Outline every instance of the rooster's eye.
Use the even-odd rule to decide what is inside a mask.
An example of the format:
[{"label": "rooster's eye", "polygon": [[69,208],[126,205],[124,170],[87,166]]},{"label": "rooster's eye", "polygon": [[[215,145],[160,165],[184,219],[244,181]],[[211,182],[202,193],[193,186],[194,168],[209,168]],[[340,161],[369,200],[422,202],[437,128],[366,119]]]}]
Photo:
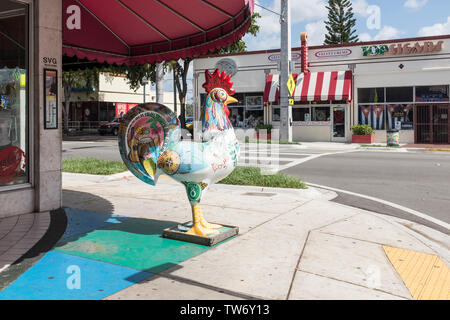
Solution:
[{"label": "rooster's eye", "polygon": [[226,94],[225,90],[217,90],[215,94],[215,97],[217,101],[222,101],[222,102],[226,100],[227,98],[227,92]]}]

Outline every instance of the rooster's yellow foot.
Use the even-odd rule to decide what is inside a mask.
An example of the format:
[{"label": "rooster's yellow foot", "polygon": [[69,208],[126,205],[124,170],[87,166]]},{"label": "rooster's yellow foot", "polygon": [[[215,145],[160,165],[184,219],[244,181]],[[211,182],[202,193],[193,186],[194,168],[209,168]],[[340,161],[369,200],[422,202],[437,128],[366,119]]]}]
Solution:
[{"label": "rooster's yellow foot", "polygon": [[205,220],[201,221],[200,223],[204,228],[211,229],[218,229],[223,228],[223,226],[218,224],[214,224],[210,223]]},{"label": "rooster's yellow foot", "polygon": [[185,233],[199,236],[208,237],[212,235],[214,235],[220,233],[216,230],[204,227],[204,226],[199,223],[196,223],[190,230]]}]

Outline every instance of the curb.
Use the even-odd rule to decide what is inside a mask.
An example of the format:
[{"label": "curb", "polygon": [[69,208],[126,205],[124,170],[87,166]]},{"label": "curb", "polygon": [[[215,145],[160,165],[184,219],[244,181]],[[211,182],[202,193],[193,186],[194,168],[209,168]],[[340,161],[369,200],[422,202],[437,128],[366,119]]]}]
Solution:
[{"label": "curb", "polygon": [[409,214],[413,215],[447,229],[450,230],[450,224],[440,220],[436,219],[425,214],[409,208],[399,205],[395,203],[374,197],[340,189],[329,187],[311,183],[305,182],[308,186],[312,186],[318,188],[322,188],[328,190],[334,191],[335,192],[339,192],[359,197],[377,202],[387,205],[400,210],[404,211]]},{"label": "curb", "polygon": [[399,148],[381,147],[360,147],[362,148],[358,148],[358,150],[373,151],[381,151],[398,152],[408,152],[408,150],[407,149]]},{"label": "curb", "polygon": [[450,152],[450,148],[446,149],[448,148],[443,149],[439,148],[425,148],[424,151],[427,152]]}]

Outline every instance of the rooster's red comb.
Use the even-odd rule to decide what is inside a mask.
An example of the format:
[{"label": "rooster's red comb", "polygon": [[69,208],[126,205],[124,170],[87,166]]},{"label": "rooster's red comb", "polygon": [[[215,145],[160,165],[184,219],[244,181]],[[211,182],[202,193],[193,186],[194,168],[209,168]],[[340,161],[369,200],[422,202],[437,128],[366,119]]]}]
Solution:
[{"label": "rooster's red comb", "polygon": [[224,70],[221,74],[218,69],[216,69],[213,74],[210,74],[208,70],[205,70],[205,78],[206,80],[204,84],[202,85],[208,94],[212,89],[217,88],[222,88],[226,90],[229,95],[233,95],[236,91],[232,88],[233,84],[233,81],[231,81],[231,76],[226,74]]}]

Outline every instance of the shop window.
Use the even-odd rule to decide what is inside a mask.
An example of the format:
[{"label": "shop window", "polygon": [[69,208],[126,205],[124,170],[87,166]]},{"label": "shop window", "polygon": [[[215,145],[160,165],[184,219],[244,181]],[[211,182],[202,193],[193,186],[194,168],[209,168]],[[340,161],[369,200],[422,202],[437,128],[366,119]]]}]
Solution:
[{"label": "shop window", "polygon": [[416,87],[416,102],[445,102],[449,101],[449,87],[445,85],[441,85],[443,86],[420,86]]},{"label": "shop window", "polygon": [[293,122],[294,121],[311,121],[310,107],[296,107],[292,109]]},{"label": "shop window", "polygon": [[390,88],[386,88],[386,102],[413,102],[413,87],[392,87]]},{"label": "shop window", "polygon": [[384,92],[384,88],[361,88],[359,89],[358,90],[358,103],[382,103],[385,101]]},{"label": "shop window", "polygon": [[359,124],[366,125],[370,125],[373,129],[378,130],[385,130],[385,106],[377,106],[365,105],[363,106],[359,106]]},{"label": "shop window", "polygon": [[0,5],[0,187],[21,184],[29,182],[29,173],[28,162],[30,158],[28,151],[28,82],[29,78],[28,67],[29,48],[28,43],[28,7],[24,4],[8,0],[1,0]]},{"label": "shop window", "polygon": [[244,127],[244,108],[242,107],[231,105],[227,107],[229,108],[230,113],[229,118],[234,128],[235,127]]},{"label": "shop window", "polygon": [[312,107],[312,116],[311,121],[318,121],[322,122],[326,121],[330,121],[330,107],[328,106],[324,107]]},{"label": "shop window", "polygon": [[414,130],[414,109],[412,104],[400,104],[396,105],[386,105],[386,129],[391,130],[389,129],[408,130]]},{"label": "shop window", "polygon": [[273,107],[272,120],[273,121],[280,121],[280,107]]}]

